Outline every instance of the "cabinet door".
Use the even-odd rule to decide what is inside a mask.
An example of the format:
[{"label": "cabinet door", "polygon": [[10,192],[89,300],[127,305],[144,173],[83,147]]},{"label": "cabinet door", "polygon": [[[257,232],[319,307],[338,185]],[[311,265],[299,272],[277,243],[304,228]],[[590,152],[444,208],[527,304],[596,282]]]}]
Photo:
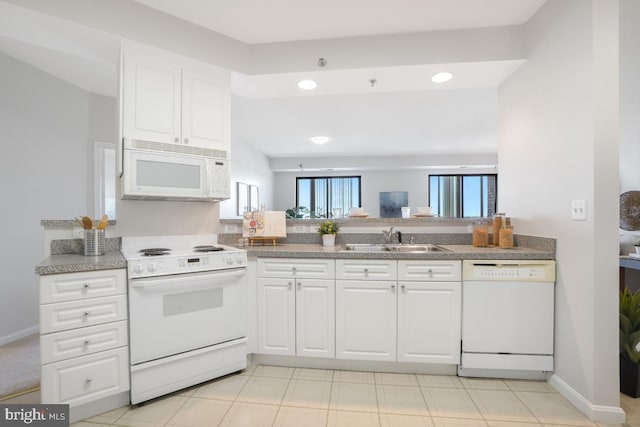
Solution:
[{"label": "cabinet door", "polygon": [[456,260],[440,260],[408,261],[400,260],[398,263],[398,281],[404,280],[427,281],[461,281],[461,262]]},{"label": "cabinet door", "polygon": [[182,143],[191,146],[227,151],[230,147],[229,134],[230,112],[230,86],[228,82],[203,72],[199,73],[188,70],[183,70],[182,91]]},{"label": "cabinet door", "polygon": [[258,277],[289,278],[333,279],[335,276],[335,261],[331,259],[318,260],[312,259],[265,258],[258,259]]},{"label": "cabinet door", "polygon": [[336,285],[336,358],[348,359],[396,361],[396,319],[397,309],[395,281],[357,281],[337,280]]},{"label": "cabinet door", "polygon": [[258,278],[258,352],[266,354],[295,355],[295,300],[294,279]]},{"label": "cabinet door", "polygon": [[121,294],[126,294],[127,290],[126,285],[126,269],[116,269],[112,270],[104,270],[89,272],[85,272],[58,274],[41,276],[40,281],[40,304],[67,301]]},{"label": "cabinet door", "polygon": [[175,62],[155,55],[147,57],[135,52],[125,51],[123,57],[124,64],[123,99],[123,137],[130,139],[136,139],[164,143],[180,143],[181,97],[181,69]]},{"label": "cabinet door", "polygon": [[336,278],[348,280],[397,280],[397,261],[354,259],[340,259],[336,261]]},{"label": "cabinet door", "polygon": [[335,358],[335,282],[331,280],[296,279],[296,355]]},{"label": "cabinet door", "polygon": [[458,364],[460,360],[461,314],[461,282],[409,282],[399,281],[398,304],[398,361],[407,362],[418,362],[452,364]]},{"label": "cabinet door", "polygon": [[104,398],[129,389],[129,363],[127,346],[116,349],[44,365],[41,372],[41,399],[43,403],[68,404],[72,407]]},{"label": "cabinet door", "polygon": [[43,334],[60,331],[68,330],[80,327],[90,326],[127,319],[127,299],[126,295],[115,295],[106,297],[48,304],[42,304],[40,307],[40,333]]}]

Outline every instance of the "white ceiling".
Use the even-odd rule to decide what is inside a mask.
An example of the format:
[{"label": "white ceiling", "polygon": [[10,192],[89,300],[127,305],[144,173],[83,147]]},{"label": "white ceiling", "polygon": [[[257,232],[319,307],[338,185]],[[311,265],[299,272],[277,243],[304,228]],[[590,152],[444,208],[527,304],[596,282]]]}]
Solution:
[{"label": "white ceiling", "polygon": [[320,1],[300,0],[179,0],[133,0],[139,3],[175,16],[249,44],[362,36],[516,25],[525,23],[545,0],[324,0]]},{"label": "white ceiling", "polygon": [[[250,75],[232,73],[232,90],[235,96],[232,113],[233,137],[240,138],[272,157],[347,155],[374,155],[479,152],[497,152],[495,91],[497,87],[524,61],[512,59],[444,64],[386,64],[378,68],[328,69],[295,73],[287,71]],[[326,0],[317,3],[306,0],[180,0],[133,0],[139,3],[249,44],[283,42],[357,36],[370,36],[458,29],[522,25],[546,0]],[[0,0],[0,50],[92,93],[115,96],[117,87],[118,37],[29,9],[16,6],[20,2]],[[430,82],[428,76],[444,68],[455,73],[454,81],[438,86]],[[318,90],[302,92],[294,84],[301,79],[310,77],[319,82]],[[330,136],[333,141],[323,146],[312,146],[307,139],[318,134]],[[369,79],[377,79],[374,86],[369,83]]]}]

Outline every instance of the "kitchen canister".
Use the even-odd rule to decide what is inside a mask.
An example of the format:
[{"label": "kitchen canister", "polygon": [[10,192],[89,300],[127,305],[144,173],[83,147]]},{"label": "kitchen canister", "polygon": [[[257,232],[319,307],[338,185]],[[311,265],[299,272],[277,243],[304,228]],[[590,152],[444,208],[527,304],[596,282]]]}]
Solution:
[{"label": "kitchen canister", "polygon": [[105,229],[84,229],[84,256],[97,256],[105,254]]},{"label": "kitchen canister", "polygon": [[488,224],[483,222],[473,223],[472,244],[475,247],[486,247],[489,245],[488,228]]}]

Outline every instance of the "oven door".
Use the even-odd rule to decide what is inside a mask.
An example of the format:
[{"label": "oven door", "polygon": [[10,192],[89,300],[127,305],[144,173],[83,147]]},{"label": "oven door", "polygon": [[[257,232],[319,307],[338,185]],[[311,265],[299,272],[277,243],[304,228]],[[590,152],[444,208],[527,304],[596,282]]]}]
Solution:
[{"label": "oven door", "polygon": [[138,279],[131,279],[129,283],[129,310],[131,363],[132,365],[219,343],[246,336],[248,328],[248,316],[246,274],[246,268]]}]

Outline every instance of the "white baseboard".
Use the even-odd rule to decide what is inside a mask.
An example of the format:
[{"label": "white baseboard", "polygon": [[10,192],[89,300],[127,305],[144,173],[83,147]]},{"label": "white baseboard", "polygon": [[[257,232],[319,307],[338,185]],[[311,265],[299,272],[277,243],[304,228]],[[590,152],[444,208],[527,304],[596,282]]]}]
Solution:
[{"label": "white baseboard", "polygon": [[39,329],[39,325],[35,325],[28,328],[0,337],[0,345],[4,345],[23,338],[33,334],[38,333]]},{"label": "white baseboard", "polygon": [[548,383],[573,404],[578,409],[591,420],[599,423],[614,424],[620,424],[625,422],[626,416],[624,411],[621,407],[613,406],[594,405],[555,374],[549,378]]}]

